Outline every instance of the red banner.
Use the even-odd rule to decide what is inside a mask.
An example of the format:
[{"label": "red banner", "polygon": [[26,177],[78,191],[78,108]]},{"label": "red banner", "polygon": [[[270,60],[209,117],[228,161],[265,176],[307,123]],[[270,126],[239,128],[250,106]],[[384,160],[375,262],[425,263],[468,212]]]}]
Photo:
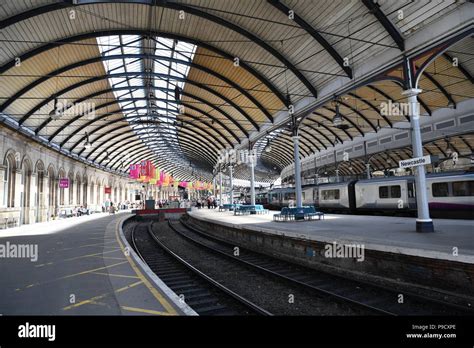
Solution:
[{"label": "red banner", "polygon": [[105,194],[111,194],[112,192],[112,188],[110,187],[105,187],[104,190]]}]

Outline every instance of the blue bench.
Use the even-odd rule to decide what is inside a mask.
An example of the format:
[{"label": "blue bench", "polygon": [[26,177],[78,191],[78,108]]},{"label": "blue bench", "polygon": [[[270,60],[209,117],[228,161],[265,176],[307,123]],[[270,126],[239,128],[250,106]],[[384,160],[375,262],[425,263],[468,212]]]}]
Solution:
[{"label": "blue bench", "polygon": [[219,211],[233,211],[241,206],[239,205],[241,204],[223,204],[223,205],[219,207]]},{"label": "blue bench", "polygon": [[283,221],[304,220],[313,220],[317,218],[319,220],[324,219],[324,213],[318,211],[312,206],[303,206],[305,207],[295,208],[284,207],[280,214],[275,214],[273,217],[274,221]]},{"label": "blue bench", "polygon": [[262,205],[240,205],[239,207],[234,210],[234,215],[240,215],[259,214],[266,214],[268,213],[268,209],[264,209]]}]

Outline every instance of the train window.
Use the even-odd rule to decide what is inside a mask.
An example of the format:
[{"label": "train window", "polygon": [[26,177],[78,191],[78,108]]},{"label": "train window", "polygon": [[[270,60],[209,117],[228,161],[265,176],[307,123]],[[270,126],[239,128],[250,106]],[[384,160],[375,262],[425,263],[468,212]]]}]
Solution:
[{"label": "train window", "polygon": [[389,193],[388,186],[380,186],[379,189],[379,198],[389,198]]},{"label": "train window", "polygon": [[433,197],[445,197],[449,196],[449,194],[448,183],[444,183],[433,183],[432,186],[432,193]]},{"label": "train window", "polygon": [[338,189],[334,190],[324,190],[320,193],[322,193],[322,199],[325,200],[338,200],[340,197],[340,190]]},{"label": "train window", "polygon": [[302,192],[302,199],[304,202],[305,198],[305,192]]},{"label": "train window", "polygon": [[390,197],[393,198],[400,198],[401,196],[401,189],[400,185],[390,186]]},{"label": "train window", "polygon": [[452,183],[453,187],[453,195],[456,196],[470,196],[474,195],[474,181],[461,181],[459,182],[454,182]]},{"label": "train window", "polygon": [[289,193],[285,193],[284,196],[284,200],[294,200],[295,198],[295,193],[293,192],[287,192]]}]

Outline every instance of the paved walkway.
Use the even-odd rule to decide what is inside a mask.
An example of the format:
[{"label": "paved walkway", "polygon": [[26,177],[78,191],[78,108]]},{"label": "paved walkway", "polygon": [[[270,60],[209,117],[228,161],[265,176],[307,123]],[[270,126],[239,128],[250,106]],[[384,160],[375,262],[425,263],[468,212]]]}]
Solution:
[{"label": "paved walkway", "polygon": [[[24,226],[0,231],[0,309],[0,314],[7,315],[171,315],[183,314],[182,310],[174,297],[169,297],[166,289],[159,288],[150,276],[139,266],[139,262],[124,252],[124,243],[119,233],[119,223],[130,215],[125,213],[112,216],[100,214]],[[25,257],[17,258],[12,254],[15,248],[19,249],[20,245],[32,246],[23,250]]]},{"label": "paved walkway", "polygon": [[190,214],[197,218],[229,226],[310,239],[331,243],[335,241],[339,243],[357,243],[364,244],[366,249],[371,249],[405,254],[474,263],[474,220],[462,220],[434,219],[435,233],[416,233],[415,228],[415,218],[384,216],[348,215],[325,214],[325,220],[315,221],[273,222],[272,215],[278,212],[272,211],[267,215],[234,216],[232,212],[219,212],[214,210],[203,209],[193,210]]}]

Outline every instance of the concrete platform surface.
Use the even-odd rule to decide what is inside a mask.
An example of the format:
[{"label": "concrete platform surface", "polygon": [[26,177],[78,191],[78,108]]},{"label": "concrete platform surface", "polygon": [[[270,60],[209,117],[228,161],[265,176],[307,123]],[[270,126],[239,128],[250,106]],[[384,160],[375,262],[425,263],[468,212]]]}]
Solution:
[{"label": "concrete platform surface", "polygon": [[166,286],[160,285],[134,255],[127,252],[125,241],[120,231],[120,223],[131,215],[124,213],[110,216],[102,213],[93,215],[18,227],[0,231],[0,314],[5,315],[178,315],[186,312],[186,306],[181,305]]},{"label": "concrete platform surface", "polygon": [[232,212],[218,212],[217,210],[195,209],[188,214],[195,218],[241,229],[246,229],[295,237],[330,243],[334,242],[347,244],[354,243],[362,244],[367,249],[463,262],[474,263],[474,221],[466,220],[434,219],[435,233],[416,233],[415,228],[415,218],[386,216],[349,215],[337,214],[326,214],[324,220],[318,221],[273,222],[273,214],[280,212],[272,211],[266,215],[256,215],[234,216]]}]

